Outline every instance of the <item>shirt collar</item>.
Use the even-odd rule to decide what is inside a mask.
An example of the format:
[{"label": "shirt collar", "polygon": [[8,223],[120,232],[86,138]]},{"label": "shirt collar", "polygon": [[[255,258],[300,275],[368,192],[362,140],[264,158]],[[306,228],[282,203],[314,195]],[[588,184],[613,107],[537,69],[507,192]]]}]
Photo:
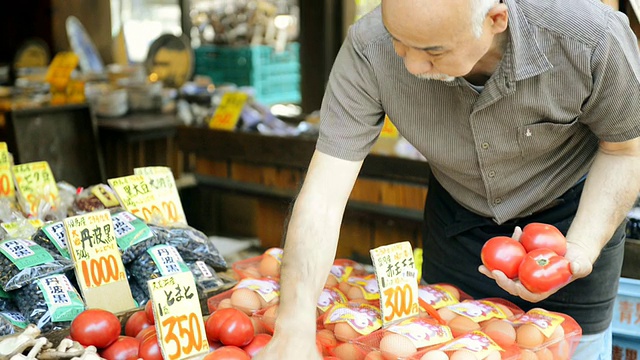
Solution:
[{"label": "shirt collar", "polygon": [[517,81],[538,75],[554,67],[549,61],[542,50],[537,43],[530,25],[526,17],[518,6],[517,0],[502,0],[507,5],[509,13],[509,26],[508,30],[510,35],[509,51],[505,52],[505,60],[504,64],[509,66],[511,71],[510,75],[514,77],[513,80]]}]

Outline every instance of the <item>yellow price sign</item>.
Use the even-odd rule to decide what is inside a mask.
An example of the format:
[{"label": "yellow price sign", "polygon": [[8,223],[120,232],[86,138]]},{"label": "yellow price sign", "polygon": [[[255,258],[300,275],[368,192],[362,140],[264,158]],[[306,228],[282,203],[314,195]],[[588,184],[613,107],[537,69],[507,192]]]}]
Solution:
[{"label": "yellow price sign", "polygon": [[159,343],[164,359],[171,360],[184,359],[209,352],[209,346],[206,336],[205,327],[195,282],[191,272],[182,272],[171,275],[149,280],[148,285],[152,303]]},{"label": "yellow price sign", "polygon": [[248,97],[247,94],[239,92],[230,92],[224,94],[220,104],[216,109],[209,123],[209,128],[214,129],[232,131],[234,130],[238,122],[240,115]]},{"label": "yellow price sign", "polygon": [[186,216],[184,212],[179,194],[173,174],[169,167],[155,166],[151,167],[135,168],[134,175],[141,175],[145,177],[160,204],[168,204],[167,211],[167,219],[171,219],[172,224],[187,225]]},{"label": "yellow price sign", "polygon": [[75,263],[80,285],[85,288],[93,288],[126,279],[125,269],[118,249],[112,221],[108,210],[102,210],[64,219],[63,222],[67,233],[69,250]]},{"label": "yellow price sign", "polygon": [[0,198],[8,198],[12,199],[15,197],[15,193],[11,170],[12,163],[10,154],[8,151],[7,144],[4,142],[0,142]]},{"label": "yellow price sign", "polygon": [[42,202],[47,203],[55,207],[59,196],[56,182],[48,163],[45,161],[35,162],[12,166],[13,177],[18,191],[18,198],[24,211],[29,215],[38,216],[38,209]]},{"label": "yellow price sign", "polygon": [[168,199],[160,195],[149,182],[146,176],[142,175],[131,175],[123,177],[107,180],[109,184],[116,194],[124,208],[137,217],[149,223],[160,225],[168,225],[186,223],[183,218],[184,214],[182,211],[182,218],[175,199]]},{"label": "yellow price sign", "polygon": [[106,207],[114,207],[119,205],[117,198],[113,190],[106,185],[102,184],[99,184],[91,188],[91,193],[99,199],[102,204]]},{"label": "yellow price sign", "polygon": [[405,241],[372,249],[370,252],[380,291],[380,299],[383,325],[387,326],[400,320],[414,316],[419,313],[418,281],[411,244]]}]

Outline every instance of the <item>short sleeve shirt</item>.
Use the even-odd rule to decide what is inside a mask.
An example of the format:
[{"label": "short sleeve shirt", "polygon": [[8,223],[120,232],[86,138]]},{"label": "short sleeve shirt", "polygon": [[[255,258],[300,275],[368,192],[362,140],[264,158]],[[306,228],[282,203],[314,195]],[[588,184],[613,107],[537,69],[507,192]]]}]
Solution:
[{"label": "short sleeve shirt", "polygon": [[630,29],[625,15],[597,1],[577,1],[568,6],[565,0],[505,0],[509,14],[508,41],[500,64],[480,93],[461,77],[449,82],[419,79],[407,71],[401,58],[394,52],[391,36],[383,26],[380,6],[352,26],[333,66],[321,108],[321,122],[317,150],[338,158],[355,161],[364,159],[379,135],[386,113],[404,137],[426,158],[434,175],[455,200],[467,209],[500,223],[537,212],[574,185],[588,172],[597,150],[599,141],[620,142],[640,137],[640,60],[636,37]]}]

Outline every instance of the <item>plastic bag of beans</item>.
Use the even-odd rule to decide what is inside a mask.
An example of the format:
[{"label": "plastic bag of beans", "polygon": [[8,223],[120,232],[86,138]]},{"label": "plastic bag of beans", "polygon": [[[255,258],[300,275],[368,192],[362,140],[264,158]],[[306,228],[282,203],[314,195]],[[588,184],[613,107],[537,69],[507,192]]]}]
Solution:
[{"label": "plastic bag of beans", "polygon": [[85,309],[84,303],[77,290],[73,286],[65,275],[61,274],[41,278],[22,288],[16,291],[16,301],[20,312],[24,315],[28,322],[34,324],[44,332],[68,328],[75,317]]},{"label": "plastic bag of beans", "polygon": [[7,239],[0,242],[0,285],[4,291],[10,291],[15,290],[33,282],[34,280],[54,274],[58,274],[73,269],[73,262],[64,258],[59,254],[53,253],[42,247],[31,240],[21,239]]},{"label": "plastic bag of beans", "polygon": [[173,246],[178,250],[185,261],[196,261],[201,260],[211,267],[216,271],[226,271],[228,266],[225,260],[220,254],[217,248],[207,236],[202,232],[191,227],[163,227],[150,225],[151,230],[155,233],[158,238],[167,239],[163,242]]}]

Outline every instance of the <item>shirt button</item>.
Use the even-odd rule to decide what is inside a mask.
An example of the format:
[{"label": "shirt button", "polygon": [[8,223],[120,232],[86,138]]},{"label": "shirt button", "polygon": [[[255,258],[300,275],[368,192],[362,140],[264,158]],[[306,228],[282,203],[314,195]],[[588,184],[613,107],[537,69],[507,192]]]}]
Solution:
[{"label": "shirt button", "polygon": [[495,177],[496,173],[496,172],[492,170],[488,172],[488,176],[491,178]]},{"label": "shirt button", "polygon": [[485,142],[481,144],[482,149],[486,149],[485,150],[489,148],[490,146],[488,142]]},{"label": "shirt button", "polygon": [[501,203],[502,201],[503,200],[499,197],[494,199],[494,204],[497,205]]}]

